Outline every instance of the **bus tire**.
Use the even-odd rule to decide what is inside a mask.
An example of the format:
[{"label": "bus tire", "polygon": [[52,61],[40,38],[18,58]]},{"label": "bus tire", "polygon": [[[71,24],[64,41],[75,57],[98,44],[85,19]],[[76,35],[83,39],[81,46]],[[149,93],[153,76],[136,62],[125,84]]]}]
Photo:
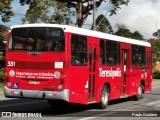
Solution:
[{"label": "bus tire", "polygon": [[134,100],[138,101],[139,100],[142,98],[143,90],[143,85],[141,83],[138,88],[138,94],[134,96],[133,95]]},{"label": "bus tire", "polygon": [[104,85],[102,90],[101,93],[101,99],[99,105],[100,108],[103,109],[107,108],[109,101],[109,95],[110,95],[108,86],[106,85]]},{"label": "bus tire", "polygon": [[50,100],[49,98],[48,103],[51,107],[56,107],[67,106],[69,103],[63,100]]}]

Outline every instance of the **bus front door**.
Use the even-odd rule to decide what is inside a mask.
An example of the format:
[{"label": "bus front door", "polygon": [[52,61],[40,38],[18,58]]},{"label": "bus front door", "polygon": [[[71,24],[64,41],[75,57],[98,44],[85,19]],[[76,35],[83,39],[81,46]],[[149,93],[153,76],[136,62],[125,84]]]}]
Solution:
[{"label": "bus front door", "polygon": [[94,46],[90,46],[89,51],[89,80],[88,95],[88,99],[90,102],[94,101],[95,97],[95,84],[96,70],[96,47]]}]

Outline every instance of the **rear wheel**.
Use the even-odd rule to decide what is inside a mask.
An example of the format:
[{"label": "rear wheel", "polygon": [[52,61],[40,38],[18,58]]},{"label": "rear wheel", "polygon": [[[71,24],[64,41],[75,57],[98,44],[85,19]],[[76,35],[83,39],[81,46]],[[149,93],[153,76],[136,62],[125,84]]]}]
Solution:
[{"label": "rear wheel", "polygon": [[141,99],[142,98],[143,90],[143,85],[141,83],[138,88],[138,94],[134,96],[133,96],[136,101],[137,99],[137,101]]},{"label": "rear wheel", "polygon": [[101,99],[99,105],[100,108],[103,109],[107,108],[109,101],[109,89],[107,85],[104,85],[101,93]]}]

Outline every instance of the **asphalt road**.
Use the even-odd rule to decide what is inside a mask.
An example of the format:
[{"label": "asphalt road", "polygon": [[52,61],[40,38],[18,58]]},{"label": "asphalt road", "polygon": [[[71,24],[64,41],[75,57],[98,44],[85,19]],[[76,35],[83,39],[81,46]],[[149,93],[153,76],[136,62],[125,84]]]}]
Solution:
[{"label": "asphalt road", "polygon": [[[144,94],[142,99],[139,101],[134,101],[133,99],[129,98],[122,99],[116,100],[110,102],[108,108],[103,110],[99,109],[97,109],[95,105],[91,105],[87,106],[83,105],[71,104],[69,106],[65,107],[57,107],[53,108],[49,106],[46,100],[21,99],[15,99],[0,97],[0,116],[5,116],[6,114],[9,115],[11,114],[12,118],[4,117],[0,117],[0,120],[16,119],[21,119],[25,120],[29,119],[38,120],[44,119],[51,120],[55,119],[60,120],[58,119],[65,120],[65,119],[72,120],[95,120],[99,119],[108,120],[126,120],[130,119],[135,120],[141,120],[145,119],[150,120],[150,119],[155,120],[160,120],[160,80],[153,82],[153,91],[152,93]],[[32,117],[34,116],[38,116],[38,118],[36,117]],[[30,115],[30,118],[26,118],[29,117]]]}]

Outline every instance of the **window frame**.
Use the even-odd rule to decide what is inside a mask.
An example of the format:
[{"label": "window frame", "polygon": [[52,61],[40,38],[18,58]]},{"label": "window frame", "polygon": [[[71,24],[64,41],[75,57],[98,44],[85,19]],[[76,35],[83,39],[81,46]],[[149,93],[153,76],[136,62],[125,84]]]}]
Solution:
[{"label": "window frame", "polygon": [[[88,64],[88,41],[87,36],[83,35],[73,34],[72,33],[70,41],[71,45],[70,46],[71,50],[70,54],[71,52],[71,62],[72,66],[87,66]],[[75,41],[74,41],[76,43],[73,43],[72,39],[73,40],[75,40],[72,38],[76,36],[77,37]],[[79,59],[79,63],[75,63],[77,62],[75,60],[78,58]],[[79,57],[82,55],[84,58]],[[82,40],[84,37],[85,39],[82,41]],[[76,45],[78,42],[78,46]],[[83,55],[84,53],[84,57]],[[81,41],[78,41],[79,40]],[[82,44],[79,44],[80,43]],[[85,62],[82,62],[83,61]]]},{"label": "window frame", "polygon": [[[10,37],[8,45],[8,49],[9,51],[20,52],[65,52],[66,48],[66,42],[65,33],[63,29],[58,27],[21,27],[23,28],[19,27],[21,28],[16,28],[12,29],[10,36]],[[40,39],[42,41],[43,49],[41,50],[36,49],[37,40]],[[58,31],[63,34],[60,34],[60,36],[53,36],[49,35],[49,30],[52,31]],[[47,50],[47,45],[49,40],[50,41],[52,42],[52,50]],[[23,48],[17,49],[19,48],[14,48],[14,44],[16,44],[17,43],[23,45],[24,48],[22,49]],[[25,34],[21,34],[21,32],[17,33],[14,33],[16,29],[18,32],[20,29],[24,29],[23,31],[27,31],[26,32]],[[58,46],[56,45],[61,45],[61,49],[57,50],[54,49]],[[42,36],[38,36],[36,33],[40,34],[42,31],[42,30],[46,33],[42,34],[40,35]],[[27,46],[32,46],[32,49],[27,49]],[[37,28],[40,31],[36,32]],[[22,38],[24,39],[20,40],[18,39]],[[28,30],[24,30],[26,29],[30,29]],[[32,31],[32,34],[28,34],[31,33]],[[16,37],[17,39],[14,38]],[[33,41],[32,43],[30,42]],[[19,42],[21,41],[21,43]]]},{"label": "window frame", "polygon": [[132,66],[146,66],[146,47],[145,46],[141,46],[132,44],[131,47],[131,52],[132,58],[131,63],[132,61]]},{"label": "window frame", "polygon": [[[107,39],[105,44],[106,46],[106,65],[109,66],[116,66],[120,65],[120,43],[116,41],[108,40]],[[110,60],[110,64],[109,61],[108,60]],[[108,46],[107,44],[108,42]]]},{"label": "window frame", "polygon": [[[105,40],[104,39],[100,39],[99,43],[100,49],[100,63],[103,67],[106,63],[106,58],[105,55],[106,57],[106,52],[105,45],[106,47],[105,42]],[[101,45],[104,45],[102,48]],[[104,42],[103,43],[103,44],[100,43]],[[103,54],[102,52],[103,50]],[[102,56],[102,60],[101,58]]]}]

